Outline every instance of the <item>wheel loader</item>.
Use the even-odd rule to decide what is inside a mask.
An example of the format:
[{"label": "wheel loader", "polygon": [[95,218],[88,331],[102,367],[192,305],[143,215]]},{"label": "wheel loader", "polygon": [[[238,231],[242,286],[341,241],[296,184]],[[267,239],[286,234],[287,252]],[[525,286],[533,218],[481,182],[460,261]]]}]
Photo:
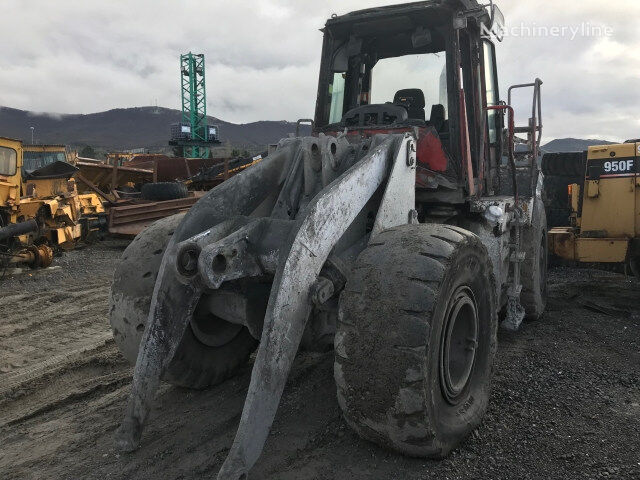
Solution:
[{"label": "wheel loader", "polygon": [[104,206],[95,194],[78,194],[73,176],[78,169],[66,161],[65,147],[60,145],[23,145],[21,141],[0,137],[0,267],[23,264],[36,268],[49,266],[53,259],[55,249],[72,249],[78,239],[90,240],[106,221]]},{"label": "wheel loader", "polygon": [[[276,149],[262,161],[211,190],[185,214],[161,220],[142,232],[125,251],[116,270],[110,297],[110,318],[115,340],[125,357],[136,365],[129,401],[115,441],[121,451],[139,448],[144,425],[160,381],[200,390],[237,374],[255,352],[251,380],[235,439],[217,479],[247,479],[264,446],[298,349],[335,352],[334,370],[338,401],[346,421],[361,437],[406,455],[433,458],[446,457],[480,422],[488,406],[498,324],[515,331],[525,318],[538,319],[545,309],[547,241],[541,177],[536,160],[541,134],[540,80],[512,87],[534,92],[532,115],[525,127],[515,127],[513,110],[499,95],[495,49],[489,31],[499,32],[502,15],[493,3],[488,8],[472,0],[434,0],[356,11],[326,21],[312,136],[281,139]],[[398,58],[421,59],[425,78],[417,85],[396,74]],[[528,146],[516,165],[513,142],[515,134],[526,134]],[[392,89],[376,81],[385,66],[391,68]]]},{"label": "wheel loader", "polygon": [[[640,168],[638,158],[640,154],[640,140],[630,140],[624,143],[589,147],[585,155],[574,155],[575,159],[563,153],[558,158],[545,156],[546,168],[555,171],[562,171],[562,163],[569,163],[564,169],[572,168],[581,172],[579,181],[569,184],[565,194],[565,202],[570,213],[564,224],[549,231],[550,250],[554,256],[571,262],[617,264],[627,267],[640,279]],[[550,175],[548,179],[553,182],[557,175]]]}]

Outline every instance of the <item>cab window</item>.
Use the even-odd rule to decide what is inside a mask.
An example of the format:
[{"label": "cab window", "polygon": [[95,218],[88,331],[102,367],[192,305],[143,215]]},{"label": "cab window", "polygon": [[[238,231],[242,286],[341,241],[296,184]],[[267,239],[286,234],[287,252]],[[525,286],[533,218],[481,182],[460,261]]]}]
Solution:
[{"label": "cab window", "polygon": [[28,173],[56,162],[66,162],[66,157],[64,152],[52,152],[42,151],[38,152],[28,151],[23,152],[23,171]]},{"label": "cab window", "polygon": [[[486,89],[486,101],[488,106],[494,106],[499,104],[497,80],[495,74],[495,63],[494,65],[495,53],[494,46],[489,42],[485,40],[483,43],[484,55],[484,65]],[[497,110],[489,110],[488,113],[489,140],[490,144],[495,144],[498,140],[498,128],[499,130]]]},{"label": "cab window", "polygon": [[448,102],[446,82],[446,56],[444,52],[436,53],[411,55],[400,57],[382,59],[376,63],[372,70],[371,103],[376,104],[382,104],[389,102],[404,104],[404,96],[412,96],[413,102],[408,104],[409,118],[414,119],[429,120],[435,105],[442,109],[438,113],[445,121],[448,117]]},{"label": "cab window", "polygon": [[0,147],[0,175],[8,176],[12,176],[16,174],[17,164],[17,154],[15,150],[10,148],[4,147]]},{"label": "cab window", "polygon": [[340,122],[343,114],[345,87],[345,79],[346,73],[342,72],[334,73],[333,80],[330,86],[330,96],[331,102],[329,124]]}]

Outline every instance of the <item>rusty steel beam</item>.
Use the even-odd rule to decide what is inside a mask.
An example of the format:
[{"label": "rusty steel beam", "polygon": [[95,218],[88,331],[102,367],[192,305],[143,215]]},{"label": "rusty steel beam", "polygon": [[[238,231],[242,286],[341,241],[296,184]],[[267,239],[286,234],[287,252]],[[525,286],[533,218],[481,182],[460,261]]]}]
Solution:
[{"label": "rusty steel beam", "polygon": [[92,182],[85,177],[79,172],[75,173],[75,178],[76,178],[86,185],[89,189],[93,191],[108,202],[111,206],[115,204],[114,200],[111,198],[104,192],[100,189]]},{"label": "rusty steel beam", "polygon": [[182,199],[144,203],[112,207],[109,212],[109,217],[108,224],[110,233],[114,234],[135,236],[156,220],[188,210],[193,205],[197,202],[198,197],[189,197]]}]

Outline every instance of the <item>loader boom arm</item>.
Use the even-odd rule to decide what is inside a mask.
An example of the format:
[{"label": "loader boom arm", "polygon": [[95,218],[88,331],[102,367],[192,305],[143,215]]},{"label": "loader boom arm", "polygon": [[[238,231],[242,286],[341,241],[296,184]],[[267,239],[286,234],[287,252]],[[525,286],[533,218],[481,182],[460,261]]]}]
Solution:
[{"label": "loader boom arm", "polygon": [[[412,139],[404,138],[399,149],[396,137],[391,136],[321,193],[298,224],[290,248],[281,252],[281,260],[286,254],[286,261],[282,262],[275,276],[265,320],[265,325],[239,427],[231,450],[218,476],[219,480],[237,480],[245,478],[261,453],[276,412],[291,367],[300,343],[311,307],[310,292],[320,272],[332,249],[374,193],[387,179],[391,164],[407,167],[406,156],[407,144],[413,145]],[[405,177],[407,184],[403,187],[412,189],[415,181],[415,168],[414,174]],[[392,223],[407,223],[410,212],[405,212],[400,218],[394,218]]]}]

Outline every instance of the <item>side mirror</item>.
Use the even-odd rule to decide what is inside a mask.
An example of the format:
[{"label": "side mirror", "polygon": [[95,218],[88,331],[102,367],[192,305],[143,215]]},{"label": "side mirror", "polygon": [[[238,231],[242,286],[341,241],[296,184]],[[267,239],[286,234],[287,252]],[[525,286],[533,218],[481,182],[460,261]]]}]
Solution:
[{"label": "side mirror", "polygon": [[489,10],[490,20],[489,31],[495,35],[496,39],[501,43],[504,37],[505,25],[505,19],[503,14],[498,6],[491,0],[488,6]]}]

